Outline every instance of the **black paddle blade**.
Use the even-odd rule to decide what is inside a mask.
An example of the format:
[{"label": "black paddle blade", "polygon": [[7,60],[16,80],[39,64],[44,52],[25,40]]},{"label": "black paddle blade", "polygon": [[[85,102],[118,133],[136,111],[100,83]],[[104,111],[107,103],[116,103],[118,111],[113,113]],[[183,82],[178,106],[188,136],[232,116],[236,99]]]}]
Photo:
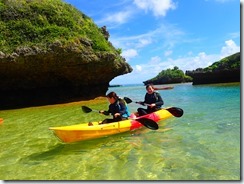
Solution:
[{"label": "black paddle blade", "polygon": [[150,119],[146,118],[140,118],[135,120],[139,122],[142,124],[146,127],[153,130],[157,130],[159,128],[158,124],[154,121]]},{"label": "black paddle blade", "polygon": [[181,117],[184,113],[183,109],[176,107],[172,107],[165,109],[168,110],[173,116],[177,117]]},{"label": "black paddle blade", "polygon": [[83,106],[81,107],[83,112],[88,113],[92,111],[92,109],[90,109],[90,108],[86,106]]},{"label": "black paddle blade", "polygon": [[127,97],[124,97],[124,99],[128,105],[129,104],[133,101],[129,98]]}]

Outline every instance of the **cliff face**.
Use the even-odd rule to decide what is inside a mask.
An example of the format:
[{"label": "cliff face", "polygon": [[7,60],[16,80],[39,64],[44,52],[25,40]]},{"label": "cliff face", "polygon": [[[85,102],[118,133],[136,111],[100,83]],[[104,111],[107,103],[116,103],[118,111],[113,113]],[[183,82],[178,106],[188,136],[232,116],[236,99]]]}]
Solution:
[{"label": "cliff face", "polygon": [[[55,38],[52,42],[29,42],[19,41],[17,45],[12,44],[10,48],[2,43],[8,41],[8,35],[14,31],[5,31],[0,39],[0,109],[16,108],[30,106],[60,103],[93,98],[99,96],[103,96],[108,89],[109,83],[114,77],[131,72],[132,68],[126,63],[124,58],[121,57],[119,53],[108,40],[108,32],[104,28],[101,30],[94,25],[91,20],[83,15],[79,21],[84,20],[80,25],[81,34],[87,19],[91,27],[89,31],[93,31],[96,35],[92,37],[87,36],[88,34],[80,35],[78,34],[70,40],[62,40],[64,36]],[[52,1],[44,0],[41,2],[46,2],[51,3],[55,8],[55,3],[59,4],[58,8],[62,13],[62,8],[60,9],[61,4],[64,10],[67,5],[58,0]],[[8,20],[4,19],[4,16],[1,14],[0,23],[5,25],[5,29],[11,29],[11,25],[15,23],[12,21],[10,25]],[[4,5],[5,9],[2,13],[12,11],[11,1],[6,0]],[[32,4],[35,0],[32,1],[22,1],[21,8],[25,7],[29,10]],[[21,34],[23,27],[13,30]],[[46,8],[46,3],[42,6],[40,2],[36,0],[37,5]],[[13,20],[19,20],[29,16],[22,16]],[[23,37],[28,37],[30,34],[24,34]],[[18,15],[17,8],[13,11]],[[4,3],[0,2],[0,7]],[[48,36],[46,32],[43,36]],[[100,41],[105,47],[101,46]],[[51,22],[46,25],[50,26]],[[41,37],[38,33],[37,37]]]},{"label": "cliff face", "polygon": [[225,71],[207,72],[196,72],[192,73],[188,72],[188,75],[191,75],[193,78],[193,85],[204,84],[221,83],[236,82],[240,82],[240,70],[232,70],[230,71]]},{"label": "cliff face", "polygon": [[90,99],[95,97],[104,95],[108,89],[109,83],[114,77],[130,72],[132,70],[128,64],[119,56],[111,53],[103,52],[94,53],[87,48],[86,51],[80,51],[75,48],[77,47],[64,48],[52,45],[52,50],[46,51],[30,48],[26,48],[19,50],[10,56],[10,55],[5,56],[1,55],[0,62],[0,100],[1,108],[7,107],[12,108],[27,106],[48,104],[65,102],[84,99]]}]

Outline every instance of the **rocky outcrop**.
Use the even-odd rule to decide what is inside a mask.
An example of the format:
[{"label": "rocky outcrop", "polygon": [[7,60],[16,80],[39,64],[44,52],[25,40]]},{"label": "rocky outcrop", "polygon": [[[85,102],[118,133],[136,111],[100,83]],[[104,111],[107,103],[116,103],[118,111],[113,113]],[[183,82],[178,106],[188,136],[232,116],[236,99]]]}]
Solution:
[{"label": "rocky outcrop", "polygon": [[[11,54],[0,53],[0,109],[12,108],[59,103],[74,101],[76,100],[89,99],[99,96],[104,96],[108,89],[109,83],[114,77],[128,73],[132,71],[132,69],[119,54],[117,54],[106,52],[92,52],[91,43],[87,40],[82,39],[78,45],[71,45],[64,47],[59,42],[49,45],[48,50],[43,50],[36,47],[23,47],[15,50],[15,52]],[[80,49],[82,45],[86,49]]]},{"label": "rocky outcrop", "polygon": [[60,0],[51,1],[47,0],[18,1],[6,0],[1,2],[0,21],[0,30],[1,34],[0,39],[0,109],[5,109],[41,105],[60,103],[89,99],[99,96],[104,96],[108,89],[109,83],[114,77],[128,73],[133,70],[121,55],[121,49],[116,49],[109,41],[109,33],[105,26],[99,29],[93,20],[72,6]]},{"label": "rocky outcrop", "polygon": [[210,66],[203,69],[201,68],[191,71],[186,71],[186,75],[192,76],[193,80],[193,85],[204,84],[221,83],[236,82],[240,82],[240,52],[239,52],[235,54],[234,54],[214,63]]},{"label": "rocky outcrop", "polygon": [[184,79],[180,78],[174,78],[172,79],[170,78],[163,77],[158,79],[153,80],[149,80],[142,82],[145,84],[143,85],[151,84],[156,85],[171,84],[180,83],[191,82],[191,80],[188,81]]},{"label": "rocky outcrop", "polygon": [[206,84],[221,83],[236,82],[240,82],[240,70],[223,70],[225,71],[207,72],[192,72],[186,71],[187,75],[192,76],[193,80],[193,85]]},{"label": "rocky outcrop", "polygon": [[145,84],[143,85],[152,84],[156,85],[165,84],[171,84],[176,83],[191,82],[192,80],[192,78],[184,74],[185,73],[176,66],[172,69],[169,69],[163,70],[155,77],[149,80],[142,82]]}]

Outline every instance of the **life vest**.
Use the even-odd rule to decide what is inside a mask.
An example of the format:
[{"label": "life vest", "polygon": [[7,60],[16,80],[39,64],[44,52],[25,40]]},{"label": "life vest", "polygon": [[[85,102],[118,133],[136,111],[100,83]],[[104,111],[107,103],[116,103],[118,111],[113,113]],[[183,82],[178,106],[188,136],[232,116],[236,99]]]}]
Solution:
[{"label": "life vest", "polygon": [[119,110],[121,110],[122,109],[120,104],[121,100],[125,105],[126,113],[121,116],[124,118],[128,118],[130,116],[130,112],[127,104],[125,100],[120,98],[119,98],[118,102]]}]

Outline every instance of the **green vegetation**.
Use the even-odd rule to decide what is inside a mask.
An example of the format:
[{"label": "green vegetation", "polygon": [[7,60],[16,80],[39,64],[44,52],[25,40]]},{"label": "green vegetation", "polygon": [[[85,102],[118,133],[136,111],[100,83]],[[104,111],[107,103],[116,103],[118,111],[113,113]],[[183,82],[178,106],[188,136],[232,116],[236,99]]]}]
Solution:
[{"label": "green vegetation", "polygon": [[185,75],[183,71],[181,70],[176,66],[172,69],[162,70],[157,76],[147,81],[143,82],[145,84],[151,83],[156,84],[164,84],[175,83],[188,82],[192,81],[192,78],[189,76]]},{"label": "green vegetation", "polygon": [[185,72],[187,73],[193,73],[195,72],[208,73],[212,72],[225,71],[240,70],[240,52],[234,54],[224,58],[219,61],[215,62],[211,65],[205,68],[197,68],[196,70],[190,71]]},{"label": "green vegetation", "polygon": [[147,84],[167,84],[174,83],[189,82],[193,82],[193,84],[200,84],[226,82],[233,82],[240,81],[240,52],[237,53],[229,56],[222,59],[222,60],[215,62],[211,65],[203,69],[201,68],[196,68],[198,69],[192,71],[188,71],[184,74],[182,70],[175,66],[173,69],[162,70],[157,76],[151,79],[144,82],[142,83]]},{"label": "green vegetation", "polygon": [[101,31],[90,18],[70,5],[59,0],[0,0],[0,51],[7,53],[12,53],[16,48],[26,46],[37,46],[44,49],[51,43],[58,41],[64,45],[75,44],[79,43],[81,38],[92,41],[91,45],[94,51],[107,51],[118,52],[106,39]]},{"label": "green vegetation", "polygon": [[229,70],[236,70],[240,69],[240,52],[237,53],[232,55],[228,57],[222,59],[222,60],[215,62],[210,66],[207,67],[203,69],[203,71],[208,72],[220,71]]},{"label": "green vegetation", "polygon": [[205,68],[197,68],[196,70],[190,71],[186,71],[186,75],[192,76],[193,80],[193,85],[202,84],[220,83],[235,82],[240,82],[240,52],[234,54],[224,58],[219,61],[215,62],[211,65]]}]

